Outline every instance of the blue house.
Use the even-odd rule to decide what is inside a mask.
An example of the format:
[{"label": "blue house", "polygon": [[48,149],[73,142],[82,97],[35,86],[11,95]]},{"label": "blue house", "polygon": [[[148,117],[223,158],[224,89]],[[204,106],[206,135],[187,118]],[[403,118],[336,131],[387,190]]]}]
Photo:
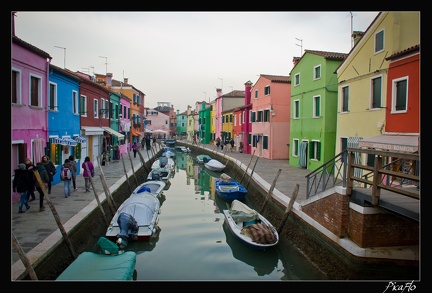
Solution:
[{"label": "blue house", "polygon": [[[78,166],[81,166],[81,145],[86,142],[86,139],[80,136],[80,98],[80,85],[81,79],[69,71],[50,64],[49,79],[48,114],[48,152],[51,160],[56,166],[57,172],[52,183],[54,185],[61,182],[60,175],[61,166],[70,155],[74,156]],[[77,174],[80,172],[78,167]]]}]

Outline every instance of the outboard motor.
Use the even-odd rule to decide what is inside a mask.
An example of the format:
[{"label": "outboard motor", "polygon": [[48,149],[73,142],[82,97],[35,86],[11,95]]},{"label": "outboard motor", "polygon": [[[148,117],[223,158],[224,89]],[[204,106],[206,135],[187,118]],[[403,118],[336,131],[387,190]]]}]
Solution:
[{"label": "outboard motor", "polygon": [[161,168],[164,168],[168,163],[168,158],[166,157],[160,157],[159,160],[159,164]]},{"label": "outboard motor", "polygon": [[117,220],[117,222],[120,228],[120,232],[121,233],[117,234],[118,240],[115,242],[119,245],[120,249],[124,249],[128,244],[129,240],[136,240],[137,238],[138,228],[139,230],[138,225],[134,217],[129,214],[122,212],[119,216]]},{"label": "outboard motor", "polygon": [[159,171],[153,170],[152,175],[152,180],[161,180],[161,173]]}]

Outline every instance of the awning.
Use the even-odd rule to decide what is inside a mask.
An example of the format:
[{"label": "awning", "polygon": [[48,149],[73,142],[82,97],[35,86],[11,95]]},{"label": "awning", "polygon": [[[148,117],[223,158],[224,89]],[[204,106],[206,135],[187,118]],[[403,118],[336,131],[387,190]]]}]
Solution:
[{"label": "awning", "polygon": [[394,151],[408,152],[413,153],[418,152],[419,140],[419,136],[415,135],[411,136],[407,135],[392,135],[386,134],[388,135],[383,135],[361,139],[358,143],[359,147],[363,147],[379,149]]},{"label": "awning", "polygon": [[109,127],[102,127],[104,130],[112,135],[116,136],[120,139],[124,139],[125,136],[122,134]]},{"label": "awning", "polygon": [[100,127],[80,126],[82,127],[80,128],[84,131],[84,135],[103,135],[104,129]]},{"label": "awning", "polygon": [[76,146],[77,144],[77,142],[76,141],[69,138],[52,138],[52,139],[51,143],[54,144],[68,145],[72,146]]},{"label": "awning", "polygon": [[77,144],[78,143],[74,140],[69,138],[64,138],[65,145],[76,146]]},{"label": "awning", "polygon": [[77,142],[82,143],[86,142],[87,140],[87,138],[80,136],[75,136],[74,138]]}]

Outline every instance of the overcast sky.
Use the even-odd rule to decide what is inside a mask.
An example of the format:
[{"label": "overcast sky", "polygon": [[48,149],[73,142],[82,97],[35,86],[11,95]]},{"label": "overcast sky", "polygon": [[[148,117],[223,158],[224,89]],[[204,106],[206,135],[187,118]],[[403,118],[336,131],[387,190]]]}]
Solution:
[{"label": "overcast sky", "polygon": [[360,11],[310,12],[305,11],[297,12],[38,12],[17,12],[15,20],[15,32],[16,36],[50,54],[54,65],[74,71],[99,74],[112,73],[115,80],[121,80],[128,77],[129,83],[146,95],[145,106],[152,108],[159,102],[169,102],[181,112],[186,111],[188,105],[194,106],[196,101],[208,101],[216,99],[216,88],[222,88],[222,93],[226,94],[232,90],[244,90],[244,85],[247,81],[256,82],[260,74],[281,75],[288,76],[293,67],[292,62],[293,57],[300,57],[305,50],[313,50],[348,53],[352,46],[351,31],[365,31],[379,12]]}]

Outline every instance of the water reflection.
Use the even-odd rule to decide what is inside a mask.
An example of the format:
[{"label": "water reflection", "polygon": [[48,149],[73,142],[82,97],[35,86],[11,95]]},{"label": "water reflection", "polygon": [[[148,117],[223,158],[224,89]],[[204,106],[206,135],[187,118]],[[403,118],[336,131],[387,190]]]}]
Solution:
[{"label": "water reflection", "polygon": [[286,245],[275,247],[265,251],[257,251],[244,246],[231,232],[227,226],[222,210],[229,208],[230,203],[217,196],[215,189],[215,180],[223,173],[207,172],[203,165],[196,162],[194,152],[188,154],[176,152],[176,174],[175,178],[170,179],[171,187],[163,192],[164,197],[159,219],[157,236],[153,238],[148,242],[132,242],[127,249],[135,251],[138,255],[136,264],[137,280],[163,281],[168,280],[192,281],[261,280],[277,281],[299,279],[303,280],[314,279],[325,279],[295,248]]}]

